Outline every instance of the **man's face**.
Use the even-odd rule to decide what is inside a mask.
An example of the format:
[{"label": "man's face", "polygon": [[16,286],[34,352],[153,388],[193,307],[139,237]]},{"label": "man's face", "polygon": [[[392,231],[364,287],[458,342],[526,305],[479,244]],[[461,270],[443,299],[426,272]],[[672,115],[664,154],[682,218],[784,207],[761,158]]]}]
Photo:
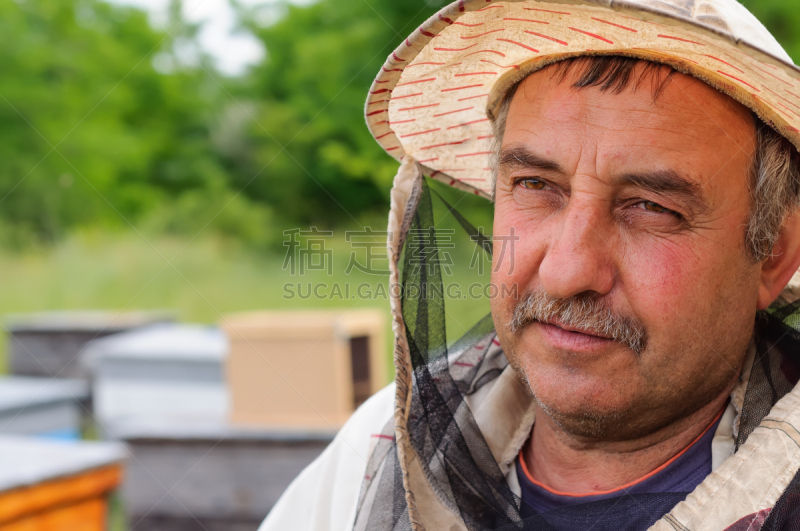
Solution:
[{"label": "man's face", "polygon": [[[527,380],[540,406],[564,429],[579,437],[623,440],[649,434],[699,409],[724,392],[739,372],[752,333],[757,302],[760,267],[749,259],[743,244],[750,206],[748,184],[755,144],[754,122],[746,108],[695,79],[678,74],[654,103],[649,82],[619,94],[594,88],[574,90],[572,73],[561,83],[545,69],[527,78],[515,93],[508,115],[497,182],[494,230],[496,237],[514,233],[513,270],[509,268],[511,256],[496,244],[493,283],[518,288],[519,298],[495,297],[491,309],[500,340],[512,365]],[[644,333],[643,349],[634,348],[594,325],[569,326],[555,317],[548,323],[523,319],[519,327],[510,325],[523,298],[533,292],[540,299],[589,301],[624,328],[626,324]]]}]

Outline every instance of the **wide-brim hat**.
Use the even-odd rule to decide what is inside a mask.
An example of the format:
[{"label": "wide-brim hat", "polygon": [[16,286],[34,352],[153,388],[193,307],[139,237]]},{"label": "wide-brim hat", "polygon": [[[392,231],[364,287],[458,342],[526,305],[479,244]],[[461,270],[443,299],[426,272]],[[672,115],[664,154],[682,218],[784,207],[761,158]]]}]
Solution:
[{"label": "wide-brim hat", "polygon": [[577,56],[622,55],[665,64],[700,79],[753,110],[757,115],[800,149],[800,70],[762,24],[736,0],[614,0],[524,1],[459,0],[442,9],[408,37],[389,57],[370,89],[365,111],[369,129],[383,148],[400,161],[406,155],[420,163],[424,174],[487,197],[492,193],[490,158],[493,140],[490,118],[510,87],[537,69],[564,59]]}]

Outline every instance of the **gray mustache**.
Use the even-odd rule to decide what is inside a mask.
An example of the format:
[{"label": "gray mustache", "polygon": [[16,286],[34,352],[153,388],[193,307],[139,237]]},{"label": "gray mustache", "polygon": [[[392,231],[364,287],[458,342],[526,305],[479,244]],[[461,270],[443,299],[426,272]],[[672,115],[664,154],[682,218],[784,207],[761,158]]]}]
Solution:
[{"label": "gray mustache", "polygon": [[515,305],[513,318],[509,324],[512,333],[516,333],[529,324],[536,321],[549,322],[556,320],[567,326],[578,328],[597,335],[610,338],[625,345],[637,354],[641,354],[647,346],[647,335],[643,323],[635,318],[617,314],[598,298],[586,295],[580,295],[567,299],[560,299],[549,296],[543,289],[538,289],[527,295]]}]

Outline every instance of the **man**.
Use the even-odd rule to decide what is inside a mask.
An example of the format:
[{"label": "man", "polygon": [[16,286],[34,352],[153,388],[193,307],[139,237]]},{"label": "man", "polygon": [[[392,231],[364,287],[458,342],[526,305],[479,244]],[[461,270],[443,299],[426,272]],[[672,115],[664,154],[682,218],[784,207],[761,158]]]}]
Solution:
[{"label": "man", "polygon": [[[261,529],[525,529],[796,529],[800,524],[800,424],[800,335],[792,328],[799,305],[773,306],[800,265],[800,154],[800,73],[763,27],[736,2],[640,1],[605,7],[595,3],[493,2],[459,1],[435,16],[391,56],[372,88],[367,107],[368,124],[383,147],[404,159],[392,193],[391,232],[392,282],[401,282],[397,264],[408,228],[427,224],[431,195],[419,172],[495,199],[494,235],[516,234],[513,268],[493,268],[492,331],[482,330],[465,349],[445,347],[435,302],[394,297],[396,384],[375,396],[355,414],[325,453],[294,482]],[[401,283],[437,281],[414,276],[406,266]],[[495,245],[495,263],[505,254]]]}]

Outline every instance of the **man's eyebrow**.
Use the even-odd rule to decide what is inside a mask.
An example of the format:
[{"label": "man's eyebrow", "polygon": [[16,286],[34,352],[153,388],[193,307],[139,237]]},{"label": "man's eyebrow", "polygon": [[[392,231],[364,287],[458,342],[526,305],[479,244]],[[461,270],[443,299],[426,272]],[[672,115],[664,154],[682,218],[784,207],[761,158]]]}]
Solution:
[{"label": "man's eyebrow", "polygon": [[535,154],[522,146],[510,146],[502,150],[499,155],[498,164],[499,168],[531,168],[560,173],[564,173],[563,168],[557,163],[551,160],[545,159]]},{"label": "man's eyebrow", "polygon": [[707,209],[707,205],[700,185],[692,181],[673,170],[656,170],[638,173],[626,174],[618,178],[618,183],[623,186],[635,186],[659,194],[676,196],[687,202],[695,212],[701,212]]}]

